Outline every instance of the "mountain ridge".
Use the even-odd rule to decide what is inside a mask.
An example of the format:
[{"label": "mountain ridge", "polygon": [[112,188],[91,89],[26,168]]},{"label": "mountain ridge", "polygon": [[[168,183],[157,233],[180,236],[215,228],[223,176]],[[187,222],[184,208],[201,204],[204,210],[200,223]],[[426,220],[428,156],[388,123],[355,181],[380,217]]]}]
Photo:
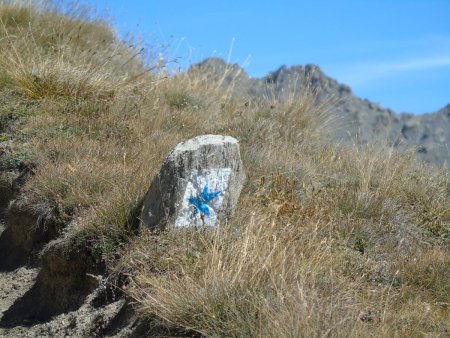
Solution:
[{"label": "mountain ridge", "polygon": [[341,83],[325,74],[317,65],[311,64],[288,67],[284,65],[262,77],[258,78],[251,77],[237,64],[227,64],[222,58],[208,58],[190,67],[189,71],[197,70],[208,74],[226,86],[233,82],[235,95],[248,96],[253,98],[268,97],[283,101],[293,94],[306,79],[313,86],[319,88],[319,100],[332,96],[338,100],[331,111],[339,126],[333,133],[333,137],[337,140],[362,144],[384,142],[392,145],[401,150],[414,148],[419,158],[431,164],[444,165],[450,163],[450,103],[437,112],[420,115],[416,115],[409,113],[398,113],[375,102],[357,97],[348,85]]}]

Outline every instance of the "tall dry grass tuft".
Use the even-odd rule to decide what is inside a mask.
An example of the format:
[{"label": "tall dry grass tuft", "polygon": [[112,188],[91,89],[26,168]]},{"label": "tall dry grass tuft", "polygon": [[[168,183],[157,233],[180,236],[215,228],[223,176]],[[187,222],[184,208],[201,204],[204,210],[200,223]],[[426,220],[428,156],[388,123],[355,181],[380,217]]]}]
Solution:
[{"label": "tall dry grass tuft", "polygon": [[302,229],[288,229],[296,226],[291,224],[280,225],[272,218],[262,214],[263,210],[256,210],[255,214],[238,227],[222,227],[214,233],[192,234],[195,245],[180,243],[176,238],[190,236],[185,233],[168,234],[172,246],[175,241],[181,249],[175,255],[170,251],[162,254],[162,258],[172,263],[165,272],[152,271],[150,261],[139,259],[135,260],[141,264],[136,281],[140,287],[132,289],[134,296],[142,302],[142,309],[155,314],[172,324],[197,331],[207,336],[294,336],[324,333],[334,325],[344,325],[359,313],[351,302],[358,282],[343,279],[338,273],[333,274],[337,257],[333,253],[331,243],[317,239],[318,232],[307,233]]},{"label": "tall dry grass tuft", "polygon": [[72,18],[53,12],[38,15],[38,10],[31,2],[29,7],[19,7],[13,4],[0,4],[0,11],[2,15],[0,22],[0,68],[26,96],[32,99],[60,98],[75,101],[101,100],[110,101],[117,95],[119,91],[127,89],[131,90],[137,86],[144,72],[142,68],[138,71],[136,66],[137,62],[129,62],[136,57],[137,48],[126,48],[124,44],[116,40],[107,26],[101,23],[86,22],[76,17]]}]

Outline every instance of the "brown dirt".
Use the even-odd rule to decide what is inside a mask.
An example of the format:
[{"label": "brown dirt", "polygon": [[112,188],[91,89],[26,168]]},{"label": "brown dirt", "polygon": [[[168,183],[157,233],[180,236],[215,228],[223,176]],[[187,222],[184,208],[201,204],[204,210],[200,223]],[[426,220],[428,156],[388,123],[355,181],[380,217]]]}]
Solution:
[{"label": "brown dirt", "polygon": [[[72,311],[62,311],[58,314],[48,317],[44,310],[49,308],[59,308],[54,305],[62,302],[54,302],[49,296],[46,300],[36,298],[36,291],[39,287],[39,279],[42,274],[42,268],[33,268],[22,266],[12,271],[0,271],[0,337],[146,337],[145,324],[139,324],[133,312],[124,299],[120,299],[111,303],[101,303],[103,287],[98,286],[84,298],[80,306]],[[98,282],[102,276],[89,275],[88,278]],[[4,228],[4,224],[0,224],[0,236]],[[41,309],[43,318],[35,309]],[[29,296],[34,294],[35,298]],[[36,300],[42,304],[37,304]],[[65,282],[69,281],[68,277]]]},{"label": "brown dirt", "polygon": [[[43,219],[42,215],[31,212],[29,207],[11,194],[7,199],[4,193],[0,217],[0,337],[144,337],[149,335],[146,323],[141,323],[123,297],[113,301],[107,299],[100,269],[82,252],[68,254],[64,252],[62,241],[58,239],[61,235],[57,228],[45,227],[46,231],[40,231],[39,223]],[[49,243],[54,237],[58,238]]]},{"label": "brown dirt", "polygon": [[25,267],[21,267],[12,272],[0,272],[0,337],[99,337],[103,336],[116,337],[140,337],[133,333],[136,329],[133,320],[128,323],[123,322],[121,328],[114,327],[114,325],[122,314],[121,310],[125,304],[125,300],[123,299],[117,301],[98,308],[94,306],[97,295],[100,290],[98,289],[91,293],[81,307],[74,311],[61,313],[47,321],[38,322],[38,321],[23,322],[17,325],[2,321],[5,313],[21,300],[28,291],[32,289],[38,273],[38,269],[30,269]]}]

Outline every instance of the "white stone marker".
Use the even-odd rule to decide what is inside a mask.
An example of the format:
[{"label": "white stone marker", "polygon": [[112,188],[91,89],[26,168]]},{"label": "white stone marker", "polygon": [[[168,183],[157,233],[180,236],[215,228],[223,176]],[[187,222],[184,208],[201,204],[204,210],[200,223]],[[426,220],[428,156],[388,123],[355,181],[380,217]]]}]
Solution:
[{"label": "white stone marker", "polygon": [[152,228],[157,227],[162,228],[169,224],[178,227],[199,226],[213,227],[219,222],[227,221],[232,214],[237,203],[245,178],[240,155],[238,141],[232,137],[216,135],[205,135],[193,138],[177,145],[165,160],[159,173],[153,181],[150,188],[145,197],[141,214],[141,222]]}]

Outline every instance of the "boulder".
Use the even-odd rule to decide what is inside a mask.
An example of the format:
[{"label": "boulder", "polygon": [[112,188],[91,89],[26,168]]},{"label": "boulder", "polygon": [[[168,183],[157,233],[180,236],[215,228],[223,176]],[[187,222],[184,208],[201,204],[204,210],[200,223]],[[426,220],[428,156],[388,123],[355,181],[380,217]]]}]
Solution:
[{"label": "boulder", "polygon": [[231,137],[218,135],[203,135],[188,140],[177,145],[165,160],[160,171],[154,179],[144,199],[140,220],[142,224],[152,228],[170,226],[180,227],[199,226],[211,227],[228,220],[233,213],[245,180],[245,175],[240,155],[238,140]]}]

